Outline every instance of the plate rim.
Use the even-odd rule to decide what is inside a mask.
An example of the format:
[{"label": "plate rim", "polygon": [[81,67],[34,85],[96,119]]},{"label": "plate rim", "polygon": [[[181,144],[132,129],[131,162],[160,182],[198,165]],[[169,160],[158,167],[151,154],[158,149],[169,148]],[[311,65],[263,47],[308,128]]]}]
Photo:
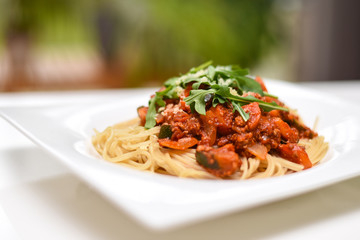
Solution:
[{"label": "plate rim", "polygon": [[[99,192],[106,195],[110,201],[127,212],[141,222],[154,229],[161,229],[178,226],[200,220],[206,217],[214,217],[219,215],[223,215],[233,210],[237,211],[246,209],[270,202],[290,197],[310,191],[344,180],[354,177],[360,174],[360,169],[358,172],[346,176],[340,175],[325,183],[321,183],[320,186],[315,186],[300,191],[296,191],[291,194],[279,195],[273,198],[269,201],[258,202],[250,206],[250,205],[244,208],[238,207],[233,207],[225,208],[220,211],[214,212],[214,214],[200,215],[194,218],[188,219],[189,220],[184,219],[181,221],[166,223],[159,221],[155,223],[151,223],[146,217],[137,214],[128,209],[114,199],[108,196],[109,193],[105,193],[100,189],[95,186]],[[10,107],[8,108],[0,107],[0,116],[9,122],[38,145],[54,155],[76,173],[79,174],[73,167],[68,165],[68,162],[62,159],[67,156],[57,154],[54,150],[52,146],[48,146],[46,142],[45,143],[33,136],[30,132],[10,116],[7,115],[12,110],[19,111],[39,109],[38,107],[31,107],[28,106],[24,107]],[[210,182],[215,185],[220,185],[217,187],[222,187],[226,183],[225,185],[239,185],[236,181],[227,182],[221,181],[207,180],[201,179],[203,180],[195,180],[202,185],[207,184]],[[147,176],[144,180],[153,179],[155,175],[151,174],[142,174],[144,173],[136,170],[129,171],[125,170],[121,172],[127,172],[134,175],[134,177]],[[180,182],[187,185],[186,182],[190,183],[192,181],[183,181],[184,179],[173,177],[160,175],[160,176],[172,183],[176,183]],[[240,185],[254,185],[253,181],[257,182],[261,181],[276,182],[275,178],[270,179],[256,179],[252,181],[247,180],[248,183]],[[87,182],[91,184],[94,183],[83,174],[77,176],[79,176]],[[295,179],[289,175],[283,178],[289,180]],[[287,82],[285,84],[293,87],[295,85]],[[299,87],[306,90],[306,87],[299,86],[295,86],[297,88]],[[359,114],[353,115],[359,120]],[[311,92],[319,92],[310,88]],[[51,106],[41,107],[43,110]],[[340,99],[343,103],[348,101]],[[357,139],[357,143],[360,143],[359,139]],[[320,92],[323,95],[329,95]],[[349,155],[352,152],[348,152]],[[357,106],[352,103],[352,105]]]}]

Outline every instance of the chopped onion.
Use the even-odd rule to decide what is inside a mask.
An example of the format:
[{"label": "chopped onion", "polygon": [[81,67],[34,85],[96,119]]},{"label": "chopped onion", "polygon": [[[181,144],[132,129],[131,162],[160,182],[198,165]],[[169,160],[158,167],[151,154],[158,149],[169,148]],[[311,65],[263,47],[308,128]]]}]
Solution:
[{"label": "chopped onion", "polygon": [[261,160],[265,160],[267,155],[267,148],[263,145],[259,143],[257,143],[247,148],[250,153],[257,157]]}]

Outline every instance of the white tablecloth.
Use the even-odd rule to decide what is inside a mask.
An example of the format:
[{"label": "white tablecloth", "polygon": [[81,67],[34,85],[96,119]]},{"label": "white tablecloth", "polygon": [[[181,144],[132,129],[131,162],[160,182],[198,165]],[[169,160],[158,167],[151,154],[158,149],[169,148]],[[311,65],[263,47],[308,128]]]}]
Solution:
[{"label": "white tablecloth", "polygon": [[[144,228],[127,215],[113,206],[109,202],[74,175],[57,160],[36,146],[0,117],[0,239],[87,239],[191,239],[262,239],[360,239],[360,176],[313,192],[241,212],[236,212],[227,216],[164,232],[157,232]],[[118,93],[115,89],[111,91],[96,91],[32,93],[0,94],[0,106],[19,105],[36,105],[54,102],[85,101],[95,96],[103,99],[115,97]],[[360,103],[360,81],[303,83],[301,85],[332,94],[355,102]]]}]

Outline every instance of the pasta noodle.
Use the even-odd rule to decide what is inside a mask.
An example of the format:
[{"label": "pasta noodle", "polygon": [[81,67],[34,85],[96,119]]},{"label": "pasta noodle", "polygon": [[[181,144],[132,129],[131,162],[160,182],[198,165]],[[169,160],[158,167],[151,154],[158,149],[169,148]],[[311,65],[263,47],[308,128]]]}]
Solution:
[{"label": "pasta noodle", "polygon": [[[105,160],[126,166],[141,170],[171,175],[187,178],[216,179],[215,176],[208,172],[197,163],[195,156],[195,149],[178,150],[159,147],[158,136],[160,129],[158,126],[150,129],[146,129],[139,125],[140,121],[138,118],[129,121],[106,128],[103,132],[96,132],[92,139],[92,142],[96,150]],[[264,178],[283,175],[303,170],[304,166],[273,155],[267,154],[266,159],[262,160],[255,158],[242,158],[242,163],[238,171],[229,177],[229,179],[241,179]],[[313,165],[318,163],[325,155],[328,149],[328,144],[324,141],[324,137],[320,136],[311,139],[301,139],[298,144],[304,147]]]},{"label": "pasta noodle", "polygon": [[105,160],[142,170],[190,178],[209,178],[240,179],[265,178],[282,175],[307,169],[318,163],[326,154],[328,147],[323,138],[303,123],[297,112],[289,108],[276,96],[269,93],[262,79],[258,76],[254,79],[249,76],[247,70],[234,65],[224,66],[212,66],[211,62],[207,62],[181,76],[168,79],[160,89],[150,98],[148,106],[142,106],[137,109],[139,118],[107,128],[102,132],[97,132],[93,139],[93,144],[98,152]]}]

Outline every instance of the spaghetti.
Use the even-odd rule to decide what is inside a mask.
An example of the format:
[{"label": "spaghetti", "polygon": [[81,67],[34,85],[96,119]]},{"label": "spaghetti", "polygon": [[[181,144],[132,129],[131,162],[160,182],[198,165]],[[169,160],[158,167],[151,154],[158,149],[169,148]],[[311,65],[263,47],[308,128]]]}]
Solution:
[{"label": "spaghetti", "polygon": [[328,145],[321,136],[306,126],[295,112],[291,111],[275,96],[269,94],[261,78],[253,79],[247,76],[247,71],[233,66],[221,66],[213,67],[210,63],[206,63],[177,78],[172,78],[165,82],[164,87],[151,97],[148,107],[138,107],[139,118],[111,126],[93,136],[92,143],[99,154],[108,161],[141,170],[189,178],[198,178],[215,179],[219,178],[234,179],[266,178],[283,175],[304,170],[313,166],[323,159],[328,149]]},{"label": "spaghetti", "polygon": [[[93,137],[92,141],[95,148],[102,158],[108,161],[141,170],[189,178],[210,179],[215,179],[216,177],[208,172],[197,163],[195,156],[195,149],[177,150],[162,148],[157,141],[160,127],[156,127],[148,130],[141,126],[139,126],[140,120],[137,118],[132,120],[106,128],[103,132],[97,132]],[[283,158],[267,154],[266,161],[262,161],[256,158],[242,158],[242,164],[238,172],[232,175],[230,179],[240,179],[263,178],[283,175],[304,170],[304,166],[287,160]],[[313,165],[315,165],[324,157],[328,149],[328,144],[324,141],[324,137],[319,136],[310,140],[302,140],[298,143],[305,148]]]}]

